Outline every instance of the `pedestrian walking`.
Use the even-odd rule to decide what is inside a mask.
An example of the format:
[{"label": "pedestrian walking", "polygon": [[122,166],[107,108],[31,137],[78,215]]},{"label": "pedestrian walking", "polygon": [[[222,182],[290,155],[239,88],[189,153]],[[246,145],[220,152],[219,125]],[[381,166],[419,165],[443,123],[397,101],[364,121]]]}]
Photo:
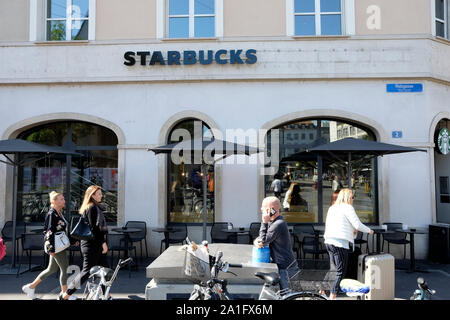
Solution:
[{"label": "pedestrian walking", "polygon": [[345,188],[340,191],[335,203],[329,209],[327,215],[325,227],[325,232],[324,236],[326,248],[330,258],[330,266],[333,271],[336,271],[336,279],[330,294],[330,299],[333,300],[335,299],[339,290],[339,285],[346,272],[348,261],[349,246],[350,242],[354,247],[354,238],[356,235],[355,230],[367,233],[374,234],[373,230],[361,223],[353,207],[353,194],[352,190]]},{"label": "pedestrian walking", "polygon": [[74,240],[69,238],[68,223],[62,214],[62,210],[65,206],[65,200],[63,195],[54,191],[50,193],[50,199],[51,207],[45,218],[44,228],[45,238],[44,249],[46,253],[50,255],[49,264],[47,268],[37,276],[33,282],[25,285],[22,287],[22,291],[31,299],[35,299],[35,289],[40,283],[59,270],[60,270],[60,279],[61,291],[59,297],[59,299],[67,292],[67,281],[68,277],[67,270],[69,264],[67,248],[73,243],[78,246],[80,244]]},{"label": "pedestrian walking", "polygon": [[108,267],[106,256],[108,249],[106,237],[108,231],[104,214],[104,208],[100,205],[103,197],[101,187],[93,185],[86,190],[83,202],[79,210],[79,213],[87,217],[91,230],[94,236],[94,240],[81,240],[81,251],[83,259],[83,265],[82,270],[69,285],[67,292],[64,296],[64,299],[71,299],[73,294],[77,291],[77,286],[81,286],[89,277],[91,268],[98,265],[101,266]]}]

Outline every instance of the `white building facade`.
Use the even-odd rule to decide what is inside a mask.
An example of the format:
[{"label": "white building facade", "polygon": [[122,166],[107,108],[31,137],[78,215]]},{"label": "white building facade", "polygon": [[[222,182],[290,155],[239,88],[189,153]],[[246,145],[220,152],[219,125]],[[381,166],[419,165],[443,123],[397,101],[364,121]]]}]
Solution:
[{"label": "white building facade", "polygon": [[[450,223],[450,205],[446,199],[445,183],[450,175],[450,156],[439,153],[436,147],[436,132],[445,127],[450,116],[450,43],[448,39],[448,2],[444,1],[444,20],[435,10],[440,1],[416,0],[404,17],[399,17],[401,4],[393,4],[389,1],[339,1],[339,11],[323,11],[327,1],[314,1],[314,12],[290,0],[262,4],[258,1],[241,1],[215,0],[212,13],[196,13],[196,1],[188,1],[189,13],[181,14],[183,7],[170,9],[169,1],[156,0],[150,1],[86,1],[89,17],[79,18],[81,26],[68,28],[76,19],[74,14],[65,17],[66,29],[59,41],[50,40],[47,26],[58,18],[46,16],[48,1],[31,0],[27,1],[0,1],[0,16],[14,16],[18,27],[0,31],[0,139],[29,138],[34,130],[58,123],[85,123],[109,132],[116,145],[94,149],[113,153],[113,157],[84,166],[83,170],[102,167],[102,183],[106,183],[106,175],[113,175],[105,188],[113,194],[114,223],[120,226],[129,221],[146,221],[148,230],[148,241],[151,255],[158,255],[162,235],[150,229],[168,224],[187,224],[190,238],[201,241],[201,224],[196,220],[179,220],[175,212],[191,214],[195,209],[186,209],[186,192],[189,182],[183,182],[183,200],[178,211],[172,175],[175,170],[164,155],[155,156],[148,148],[169,143],[174,129],[185,121],[198,120],[214,132],[221,132],[226,140],[228,130],[258,133],[292,124],[291,144],[302,145],[302,132],[307,146],[318,138],[315,129],[321,120],[332,141],[340,138],[337,130],[347,128],[348,135],[361,138],[364,131],[373,140],[423,149],[427,151],[386,156],[355,174],[361,176],[359,194],[370,203],[367,217],[366,223],[401,222],[410,226],[424,227],[437,222]],[[271,193],[265,185],[274,175],[261,175],[264,164],[259,157],[254,156],[237,163],[218,162],[209,176],[211,222],[231,221],[235,226],[248,227],[251,222],[260,221],[260,206],[263,198]],[[314,186],[313,175],[320,165],[316,163],[313,171],[292,169],[307,198],[312,220],[292,220],[292,223],[323,223],[326,215],[326,173],[320,189]],[[0,227],[12,219],[12,169],[0,163]],[[428,251],[428,236],[416,236],[416,257],[426,258]],[[325,16],[338,18],[339,34],[326,34],[334,25]],[[38,186],[34,183],[33,191],[47,192],[47,188],[58,188],[59,184]],[[19,195],[27,193],[25,171],[19,184]],[[49,169],[55,166],[50,160],[38,166]],[[263,134],[254,142],[266,147]],[[391,247],[393,253],[401,257],[403,249]],[[77,173],[94,184],[89,173]],[[70,39],[77,29],[81,40]],[[322,174],[334,167],[320,167]],[[60,172],[63,189],[65,176]],[[201,22],[196,18],[210,18]],[[75,144],[84,146],[81,140]]]}]

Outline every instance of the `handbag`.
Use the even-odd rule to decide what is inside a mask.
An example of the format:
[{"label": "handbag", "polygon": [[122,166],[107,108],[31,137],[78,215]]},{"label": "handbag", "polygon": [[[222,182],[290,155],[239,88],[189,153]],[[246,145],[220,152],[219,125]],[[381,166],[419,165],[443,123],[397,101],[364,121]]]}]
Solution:
[{"label": "handbag", "polygon": [[70,247],[70,241],[65,232],[63,231],[55,233],[55,253],[58,253]]},{"label": "handbag", "polygon": [[[70,247],[70,241],[65,232],[64,231],[60,231],[60,232],[55,233],[54,237],[54,241],[55,251],[54,253],[58,253]],[[44,249],[45,253],[49,253],[46,245],[44,245]]]},{"label": "handbag", "polygon": [[83,240],[87,241],[95,239],[94,238],[94,234],[93,234],[89,224],[88,220],[85,216],[81,216],[78,222],[71,232],[70,235],[74,238],[78,240]]}]

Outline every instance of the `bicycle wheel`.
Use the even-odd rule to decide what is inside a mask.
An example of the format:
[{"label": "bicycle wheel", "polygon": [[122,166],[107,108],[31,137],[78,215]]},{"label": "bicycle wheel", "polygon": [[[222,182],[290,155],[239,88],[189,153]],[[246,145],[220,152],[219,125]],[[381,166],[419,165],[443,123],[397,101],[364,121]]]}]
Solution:
[{"label": "bicycle wheel", "polygon": [[315,293],[309,292],[298,292],[286,296],[283,300],[327,300],[327,298],[321,295]]}]

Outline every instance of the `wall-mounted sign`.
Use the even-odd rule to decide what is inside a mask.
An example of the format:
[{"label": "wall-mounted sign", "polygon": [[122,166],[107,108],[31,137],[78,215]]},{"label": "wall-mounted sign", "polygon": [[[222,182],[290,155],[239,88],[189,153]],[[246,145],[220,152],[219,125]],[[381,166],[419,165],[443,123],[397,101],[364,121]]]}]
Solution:
[{"label": "wall-mounted sign", "polygon": [[164,53],[161,51],[127,51],[124,55],[124,64],[127,66],[135,66],[137,59],[142,66],[153,65],[193,65],[198,63],[204,65],[209,65],[214,62],[218,64],[255,64],[257,61],[256,50],[252,49],[246,50],[245,53],[242,49],[234,50],[228,50],[222,49],[217,51],[209,50],[202,50],[196,51],[188,50],[180,52],[181,51],[168,51]]},{"label": "wall-mounted sign", "polygon": [[450,151],[449,131],[448,130],[447,128],[444,128],[440,130],[438,134],[436,143],[438,148],[439,152],[445,155],[447,155]]},{"label": "wall-mounted sign", "polygon": [[405,93],[410,92],[423,92],[423,84],[419,83],[415,83],[411,84],[387,84],[386,87],[387,92],[403,92]]},{"label": "wall-mounted sign", "polygon": [[402,131],[392,131],[392,138],[402,138]]}]

